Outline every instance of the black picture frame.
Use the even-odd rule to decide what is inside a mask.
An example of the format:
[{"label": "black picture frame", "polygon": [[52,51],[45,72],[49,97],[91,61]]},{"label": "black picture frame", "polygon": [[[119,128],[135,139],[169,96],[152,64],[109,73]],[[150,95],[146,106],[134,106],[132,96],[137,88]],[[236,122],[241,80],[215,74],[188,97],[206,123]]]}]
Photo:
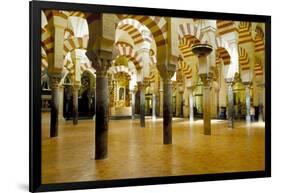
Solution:
[{"label": "black picture frame", "polygon": [[[176,10],[164,9],[132,7],[101,5],[73,3],[52,2],[40,1],[31,1],[29,4],[30,37],[29,35],[30,45],[30,53],[29,57],[30,63],[29,91],[30,95],[29,102],[30,106],[29,123],[29,189],[30,192],[69,190],[101,188],[146,185],[159,184],[176,183],[221,180],[269,177],[271,176],[271,17],[264,15],[251,15],[245,14],[223,13],[196,11]],[[230,173],[205,174],[181,176],[170,176],[130,179],[95,181],[48,184],[41,184],[41,128],[41,105],[40,65],[35,65],[41,63],[41,9],[53,9],[79,11],[90,12],[96,10],[95,12],[110,13],[163,16],[203,18],[208,19],[218,19],[223,18],[226,20],[264,22],[266,31],[265,44],[265,102],[266,106],[265,127],[265,170],[261,171],[238,172]]]}]

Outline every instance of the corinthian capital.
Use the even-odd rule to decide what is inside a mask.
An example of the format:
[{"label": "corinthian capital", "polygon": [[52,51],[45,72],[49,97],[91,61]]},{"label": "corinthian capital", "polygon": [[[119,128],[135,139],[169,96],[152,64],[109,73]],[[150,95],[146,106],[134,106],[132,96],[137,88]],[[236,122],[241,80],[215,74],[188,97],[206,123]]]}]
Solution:
[{"label": "corinthian capital", "polygon": [[210,85],[212,82],[212,78],[213,78],[211,74],[201,74],[200,77],[202,82],[204,86],[210,86]]},{"label": "corinthian capital", "polygon": [[100,51],[88,51],[87,50],[86,55],[88,58],[92,63],[92,67],[96,70],[96,74],[99,75],[106,75],[109,68],[110,68],[112,59],[112,53],[110,52],[104,51],[98,50]]},{"label": "corinthian capital", "polygon": [[163,80],[163,81],[168,80],[170,80],[173,76],[176,70],[176,65],[172,64],[162,65],[164,64],[160,65],[162,64],[157,64],[157,68],[159,71],[160,75]]}]

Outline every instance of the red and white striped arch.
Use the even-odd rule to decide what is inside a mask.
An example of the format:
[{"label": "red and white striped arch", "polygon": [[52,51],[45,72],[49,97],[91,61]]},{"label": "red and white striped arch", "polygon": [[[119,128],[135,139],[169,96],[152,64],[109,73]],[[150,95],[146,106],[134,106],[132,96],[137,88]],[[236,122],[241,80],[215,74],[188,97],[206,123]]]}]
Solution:
[{"label": "red and white striped arch", "polygon": [[250,42],[254,41],[252,40],[251,31],[251,24],[250,22],[242,21],[241,21],[239,25],[239,31],[238,29],[239,35],[239,44],[241,44]]},{"label": "red and white striped arch", "polygon": [[76,49],[86,49],[87,47],[88,41],[88,37],[75,37],[68,39],[64,41],[64,55],[68,54],[67,53],[72,51]]},{"label": "red and white striped arch", "polygon": [[254,39],[255,45],[255,52],[260,52],[264,51],[265,47],[264,46],[264,35],[263,30],[259,27],[257,27],[255,31],[256,32],[255,41]]},{"label": "red and white striped arch", "polygon": [[147,35],[143,35],[142,31],[147,31],[146,27],[145,27],[138,21],[134,19],[128,18],[129,19],[124,19],[119,22],[117,26],[117,29],[122,30],[126,32],[131,36],[133,40],[135,45],[142,44],[140,43],[146,42],[151,43],[152,41],[152,39],[151,34]]},{"label": "red and white striped arch", "polygon": [[133,46],[130,44],[126,42],[122,41],[118,41],[114,44],[118,47],[129,47],[133,49]]},{"label": "red and white striped arch", "polygon": [[156,65],[157,63],[157,59],[155,55],[153,55],[150,57],[151,63],[152,65]]},{"label": "red and white striped arch", "polygon": [[241,47],[239,47],[239,62],[241,69],[241,71],[249,70],[250,68],[249,62],[249,58],[247,53],[245,49]]},{"label": "red and white striped arch", "polygon": [[91,65],[90,63],[81,63],[80,66],[80,71],[82,75],[85,71],[90,72],[95,78],[95,70]]},{"label": "red and white striped arch", "polygon": [[178,61],[178,70],[181,70],[184,75],[186,79],[191,79],[192,77],[192,68],[187,64],[186,63],[184,60],[180,59]]},{"label": "red and white striped arch", "polygon": [[45,28],[41,28],[42,32],[41,30],[41,45],[46,53],[47,55],[54,52],[54,41],[52,37],[50,32]]},{"label": "red and white striped arch", "polygon": [[224,35],[228,33],[237,31],[237,29],[234,24],[234,21],[228,20],[217,20],[216,24],[217,26],[217,31],[218,35],[222,36],[223,35]]},{"label": "red and white striped arch", "polygon": [[167,31],[167,24],[166,20],[162,17],[154,16],[149,16],[131,15],[122,15],[118,14],[117,17],[121,20],[129,18],[137,20],[140,23],[146,26],[151,32],[154,39],[158,48],[159,47],[166,45]]},{"label": "red and white striped arch", "polygon": [[254,65],[254,70],[255,76],[263,76],[263,72],[262,63],[260,59],[258,58],[256,58],[255,67]]},{"label": "red and white striped arch", "polygon": [[134,51],[132,47],[128,46],[122,46],[121,44],[117,44],[119,45],[116,45],[118,52],[119,56],[125,56],[128,60],[133,62],[135,66],[135,67],[137,70],[142,68],[141,63],[142,59],[140,55],[139,55],[135,52]]},{"label": "red and white striped arch", "polygon": [[41,72],[42,72],[46,69],[48,68],[48,63],[47,56],[46,55],[42,55],[41,58]]},{"label": "red and white striped arch", "polygon": [[222,58],[224,65],[228,65],[231,64],[231,57],[229,53],[231,53],[231,50],[227,42],[222,39],[221,37],[217,37],[215,41],[216,51],[216,55],[218,58]]},{"label": "red and white striped arch", "polygon": [[201,42],[203,38],[203,34],[200,29],[192,24],[188,23],[184,23],[186,24],[181,24],[179,27],[178,33],[179,37],[179,45],[178,47],[184,59],[194,55],[192,52],[191,48],[193,44],[199,43]]},{"label": "red and white striped arch", "polygon": [[129,74],[131,77],[133,74],[133,73],[127,66],[121,65],[117,65],[119,66],[113,66],[109,68],[109,73],[114,74],[121,72],[123,72]]}]

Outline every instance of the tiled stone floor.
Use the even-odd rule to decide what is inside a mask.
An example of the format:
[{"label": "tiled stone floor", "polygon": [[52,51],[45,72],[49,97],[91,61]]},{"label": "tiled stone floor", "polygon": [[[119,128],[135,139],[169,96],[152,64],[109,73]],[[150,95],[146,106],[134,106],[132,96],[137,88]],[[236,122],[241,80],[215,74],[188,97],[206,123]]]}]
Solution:
[{"label": "tiled stone floor", "polygon": [[108,155],[107,159],[97,161],[93,159],[94,141],[94,120],[80,120],[78,125],[73,126],[71,121],[60,123],[59,130],[59,136],[56,138],[49,138],[49,114],[44,113],[42,117],[42,183],[74,182],[81,181],[88,181],[108,179],[117,179],[162,176],[229,172],[264,170],[264,123],[253,123],[246,125],[243,121],[235,123],[235,129],[227,128],[227,122],[222,120],[212,120],[212,136],[203,135],[202,124],[203,120],[197,120],[191,124],[185,119],[173,118],[173,145],[162,145],[162,119],[158,118],[155,122],[148,118],[146,120],[146,128],[141,128],[138,120],[111,120],[109,124]]}]

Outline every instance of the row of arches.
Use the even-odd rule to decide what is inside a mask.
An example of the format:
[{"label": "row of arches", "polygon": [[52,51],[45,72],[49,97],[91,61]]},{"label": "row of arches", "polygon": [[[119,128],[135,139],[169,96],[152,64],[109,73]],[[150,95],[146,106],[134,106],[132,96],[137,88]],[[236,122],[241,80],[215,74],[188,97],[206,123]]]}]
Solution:
[{"label": "row of arches", "polygon": [[[56,100],[57,94],[52,94],[58,92],[57,85],[67,86],[67,84],[72,86],[73,115],[74,124],[78,123],[79,98],[84,96],[82,92],[84,84],[86,84],[84,74],[90,74],[95,81],[95,86],[91,86],[90,90],[96,90],[94,98],[84,97],[89,109],[94,99],[95,111],[98,117],[95,125],[102,128],[96,139],[100,140],[99,136],[104,137],[108,127],[108,116],[118,115],[133,116],[139,114],[141,127],[145,127],[145,103],[146,97],[149,101],[152,116],[164,116],[164,143],[171,143],[172,115],[186,117],[192,122],[194,113],[203,111],[202,98],[198,97],[200,90],[210,90],[210,97],[203,100],[210,100],[211,108],[210,112],[212,117],[219,117],[223,107],[228,119],[232,122],[234,115],[235,85],[244,84],[245,93],[242,101],[246,111],[245,115],[247,119],[250,114],[251,99],[256,98],[259,107],[263,105],[263,94],[261,86],[264,81],[264,25],[251,22],[242,22],[160,17],[148,16],[88,13],[46,10],[42,12],[42,51],[41,74],[42,80],[51,79],[51,105],[58,109]],[[200,60],[193,50],[193,45],[206,44],[211,46],[213,50],[204,60]],[[104,157],[106,153],[102,145],[97,144],[99,156]],[[53,121],[56,128],[57,121]]]}]

